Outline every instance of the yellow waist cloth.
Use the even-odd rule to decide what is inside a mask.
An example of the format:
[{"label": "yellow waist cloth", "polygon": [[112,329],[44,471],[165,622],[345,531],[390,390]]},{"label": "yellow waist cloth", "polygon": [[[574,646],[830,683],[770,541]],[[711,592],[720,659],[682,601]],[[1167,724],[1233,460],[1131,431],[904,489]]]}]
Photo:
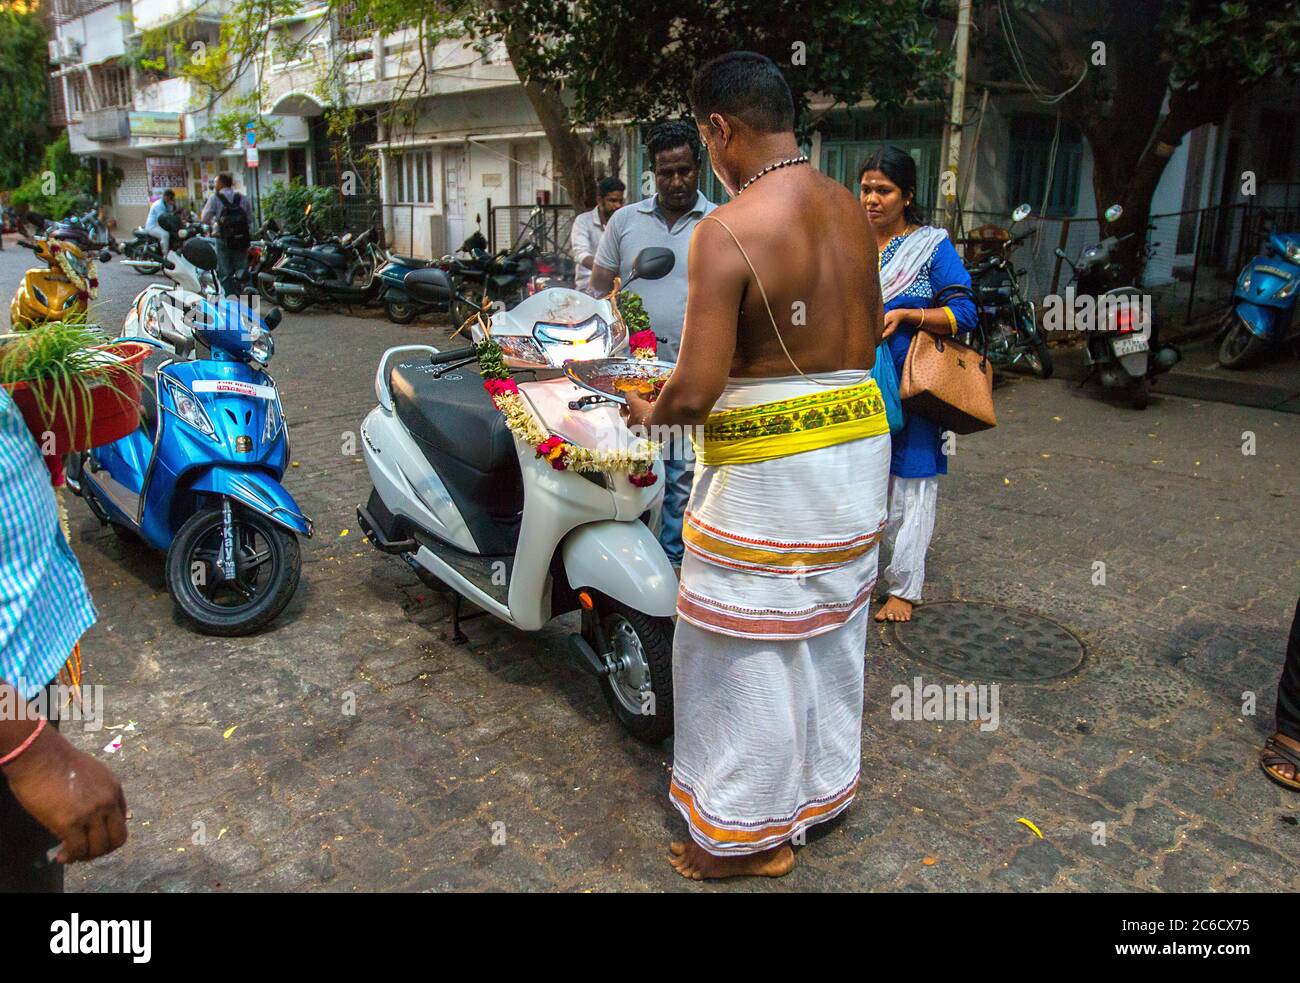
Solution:
[{"label": "yellow waist cloth", "polygon": [[874,378],[862,383],[796,397],[714,412],[706,420],[702,441],[696,444],[697,457],[706,466],[756,463],[888,433],[889,429],[884,402]]}]

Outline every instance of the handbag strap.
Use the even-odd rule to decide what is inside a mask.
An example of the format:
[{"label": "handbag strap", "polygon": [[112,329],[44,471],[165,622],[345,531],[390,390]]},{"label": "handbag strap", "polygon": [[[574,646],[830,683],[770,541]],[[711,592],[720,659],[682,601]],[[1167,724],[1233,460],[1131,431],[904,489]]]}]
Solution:
[{"label": "handbag strap", "polygon": [[[714,214],[708,214],[702,220],[713,220],[725,230],[735,243],[750,269],[763,301],[778,341],[787,359],[798,374],[809,381],[820,385],[837,388],[845,386],[845,382],[826,382],[807,375],[796,363],[788,350],[769,303],[767,295],[761,279],[745,249],[729,226]],[[871,377],[871,370],[867,369],[857,381],[846,385],[858,385]]]},{"label": "handbag strap", "polygon": [[[974,345],[967,346],[981,353],[980,369],[983,370],[987,359],[988,337],[982,318],[978,316],[979,310],[979,303],[973,290],[962,284],[954,283],[943,288],[932,298],[931,305],[937,307],[944,307],[951,299],[962,298],[970,299],[975,306],[977,313],[975,330],[980,336],[980,345],[977,349]],[[936,341],[940,350],[942,350],[942,336],[936,336]]]}]

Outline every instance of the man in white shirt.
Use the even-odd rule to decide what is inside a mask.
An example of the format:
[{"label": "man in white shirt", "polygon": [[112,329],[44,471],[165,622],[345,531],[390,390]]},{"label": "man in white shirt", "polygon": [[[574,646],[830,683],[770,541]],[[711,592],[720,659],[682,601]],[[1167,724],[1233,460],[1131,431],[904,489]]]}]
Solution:
[{"label": "man in white shirt", "polygon": [[626,187],[617,177],[610,176],[602,179],[598,184],[598,195],[596,207],[577,216],[574,221],[571,233],[571,247],[575,262],[575,288],[580,291],[587,292],[597,250],[607,222],[614,213],[623,206]]},{"label": "man in white shirt", "polygon": [[[703,152],[696,125],[673,119],[653,126],[645,142],[657,192],[651,197],[618,211],[610,220],[598,248],[588,291],[596,296],[606,296],[616,275],[625,282],[630,278],[635,257],[645,247],[665,247],[673,251],[677,260],[670,274],[658,280],[639,280],[629,289],[639,295],[657,338],[657,358],[674,363],[678,354],[687,301],[687,259],[692,234],[699,221],[716,207],[697,188]],[[679,440],[664,443],[665,485],[659,540],[671,564],[679,568],[683,560],[682,523],[693,480],[693,457],[689,444]]]}]

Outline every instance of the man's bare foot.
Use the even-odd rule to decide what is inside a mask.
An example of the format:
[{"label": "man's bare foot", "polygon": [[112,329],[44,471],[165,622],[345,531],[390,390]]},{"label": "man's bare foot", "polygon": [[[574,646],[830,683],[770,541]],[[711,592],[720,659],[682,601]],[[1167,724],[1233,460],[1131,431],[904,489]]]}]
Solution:
[{"label": "man's bare foot", "polygon": [[732,857],[717,857],[704,850],[695,843],[674,841],[670,845],[669,862],[679,874],[688,879],[696,880],[748,876],[779,877],[789,873],[794,865],[794,854],[789,844],[782,844],[774,848],[757,853]]},{"label": "man's bare foot", "polygon": [[1277,731],[1260,753],[1260,762],[1265,774],[1289,788],[1300,790],[1300,768],[1297,764],[1300,760],[1300,742]]},{"label": "man's bare foot", "polygon": [[899,622],[911,621],[913,605],[910,601],[891,595],[875,616],[877,623],[886,621]]}]

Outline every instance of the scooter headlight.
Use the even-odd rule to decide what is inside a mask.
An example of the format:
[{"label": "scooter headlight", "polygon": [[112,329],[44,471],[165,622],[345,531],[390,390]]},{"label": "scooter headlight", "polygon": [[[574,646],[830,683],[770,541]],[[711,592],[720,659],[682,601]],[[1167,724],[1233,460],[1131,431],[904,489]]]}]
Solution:
[{"label": "scooter headlight", "polygon": [[1286,246],[1286,256],[1289,261],[1296,264],[1300,264],[1300,243],[1292,242]]},{"label": "scooter headlight", "polygon": [[208,437],[216,439],[214,427],[202,406],[193,394],[184,386],[168,377],[163,378],[173,401],[175,415]]},{"label": "scooter headlight", "polygon": [[1247,268],[1242,274],[1238,284],[1238,290],[1244,293],[1250,290],[1252,279],[1252,275],[1253,269]]},{"label": "scooter headlight", "polygon": [[256,361],[264,365],[268,363],[274,354],[274,342],[270,335],[259,331],[249,346],[250,356]]},{"label": "scooter headlight", "polygon": [[1300,281],[1300,276],[1289,280],[1279,289],[1275,295],[1275,299],[1287,299],[1294,293]]}]

